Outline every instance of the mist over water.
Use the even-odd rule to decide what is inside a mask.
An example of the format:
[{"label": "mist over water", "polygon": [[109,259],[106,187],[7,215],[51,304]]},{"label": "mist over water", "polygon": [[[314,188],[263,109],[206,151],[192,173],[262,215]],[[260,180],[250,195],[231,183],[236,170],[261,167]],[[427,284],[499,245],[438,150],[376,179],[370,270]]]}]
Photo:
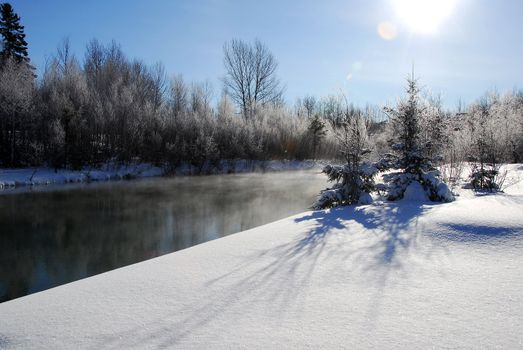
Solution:
[{"label": "mist over water", "polygon": [[224,175],[193,177],[158,178],[134,181],[101,183],[78,186],[63,186],[52,191],[48,190],[0,195],[0,301],[5,301],[154,257],[271,222],[307,210],[311,206],[320,190],[326,187],[326,178],[316,170],[258,174]]}]

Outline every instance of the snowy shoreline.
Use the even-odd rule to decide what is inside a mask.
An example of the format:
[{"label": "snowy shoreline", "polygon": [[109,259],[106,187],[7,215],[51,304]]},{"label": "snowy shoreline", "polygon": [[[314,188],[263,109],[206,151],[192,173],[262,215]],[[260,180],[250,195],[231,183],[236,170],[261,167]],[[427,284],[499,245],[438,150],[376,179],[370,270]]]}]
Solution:
[{"label": "snowy shoreline", "polygon": [[167,173],[165,169],[145,163],[133,165],[120,165],[108,164],[96,169],[71,170],[61,169],[56,171],[49,167],[12,169],[0,168],[0,194],[3,190],[23,187],[27,187],[56,184],[83,183],[91,182],[108,181],[165,176],[181,176],[206,174],[217,174],[240,173],[274,171],[306,170],[316,168],[321,169],[321,161],[306,160],[302,161],[290,160],[273,160],[267,161],[245,160],[236,160],[232,161],[221,161],[217,167],[204,166],[202,169],[186,164],[177,167],[174,171]]},{"label": "snowy shoreline", "polygon": [[403,201],[320,211],[311,211],[166,255],[0,304],[0,349],[135,348],[359,348],[520,348],[523,344],[523,256],[523,166],[510,164],[512,179],[504,194],[475,196],[470,190],[462,190],[456,202],[441,204],[419,201]]}]

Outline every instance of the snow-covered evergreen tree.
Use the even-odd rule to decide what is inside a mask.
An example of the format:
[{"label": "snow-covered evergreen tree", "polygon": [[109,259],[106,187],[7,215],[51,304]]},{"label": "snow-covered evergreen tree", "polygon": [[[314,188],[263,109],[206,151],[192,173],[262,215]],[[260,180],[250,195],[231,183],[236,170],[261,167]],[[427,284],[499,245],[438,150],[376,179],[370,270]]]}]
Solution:
[{"label": "snow-covered evergreen tree", "polygon": [[335,130],[335,134],[340,146],[341,152],[346,162],[344,165],[328,165],[322,170],[328,177],[329,181],[337,183],[332,187],[322,191],[318,199],[313,206],[314,209],[322,209],[340,205],[363,204],[369,204],[373,201],[370,193],[375,190],[374,177],[379,170],[371,164],[363,161],[370,152],[368,147],[369,143],[365,118],[360,114],[353,115],[346,112],[339,128]]},{"label": "snow-covered evergreen tree", "polygon": [[[433,116],[426,101],[422,100],[416,79],[412,76],[408,78],[407,95],[405,99],[400,100],[396,108],[385,108],[385,112],[390,118],[391,135],[390,144],[393,153],[387,155],[377,165],[380,170],[395,169],[383,177],[385,184],[382,188],[387,191],[387,200],[397,200],[403,198],[409,186],[419,187],[416,182],[420,184],[425,192],[427,198],[433,201],[453,201],[454,197],[448,186],[441,180],[439,171],[433,167],[434,149],[428,142],[427,137],[423,137],[423,120],[427,126],[431,124],[427,119]],[[438,122],[436,119],[431,122]]]}]

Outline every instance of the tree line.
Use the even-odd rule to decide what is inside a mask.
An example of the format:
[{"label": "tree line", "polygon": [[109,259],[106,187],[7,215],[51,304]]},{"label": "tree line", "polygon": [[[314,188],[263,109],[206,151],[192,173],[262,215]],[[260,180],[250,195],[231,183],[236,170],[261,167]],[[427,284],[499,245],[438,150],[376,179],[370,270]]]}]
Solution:
[{"label": "tree line", "polygon": [[[342,95],[323,97],[305,96],[292,105],[284,102],[284,87],[277,75],[277,60],[263,43],[232,40],[224,45],[224,72],[223,85],[218,95],[209,82],[189,82],[180,75],[169,77],[162,64],[148,65],[138,59],[129,59],[117,43],[102,44],[95,39],[88,43],[82,60],[74,55],[67,40],[60,44],[54,56],[47,61],[41,76],[37,77],[28,57],[27,45],[19,17],[7,2],[0,7],[0,33],[2,37],[2,50],[0,54],[0,167],[48,166],[59,168],[95,167],[108,162],[149,162],[173,169],[184,162],[203,169],[204,165],[218,165],[220,160],[249,159],[346,159],[344,143],[352,142],[347,128],[352,127],[348,120],[361,118],[365,133],[367,156],[379,159],[390,150],[390,139],[394,136],[393,125],[384,115],[388,110],[375,106],[355,107]],[[452,111],[444,109],[440,99],[424,95],[419,136],[428,151],[440,156],[438,163],[478,159],[484,162],[520,162],[523,157],[523,94],[520,90],[503,94],[489,93],[475,103]]]}]

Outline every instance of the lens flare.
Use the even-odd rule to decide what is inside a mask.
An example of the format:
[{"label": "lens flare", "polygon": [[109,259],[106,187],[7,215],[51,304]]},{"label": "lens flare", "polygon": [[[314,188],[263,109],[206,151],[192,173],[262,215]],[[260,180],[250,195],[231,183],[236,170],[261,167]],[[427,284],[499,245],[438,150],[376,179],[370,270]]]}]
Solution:
[{"label": "lens flare", "polygon": [[385,21],[378,24],[377,30],[380,37],[384,39],[385,40],[392,40],[396,38],[398,34],[397,26],[392,22],[390,21]]}]

